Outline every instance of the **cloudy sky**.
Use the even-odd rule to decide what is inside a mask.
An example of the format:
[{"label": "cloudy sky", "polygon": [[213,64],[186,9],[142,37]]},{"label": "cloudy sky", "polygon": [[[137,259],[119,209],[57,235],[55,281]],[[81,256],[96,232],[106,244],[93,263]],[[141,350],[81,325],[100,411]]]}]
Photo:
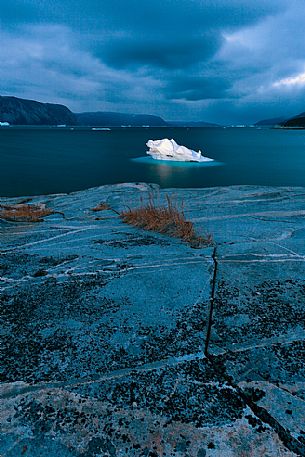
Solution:
[{"label": "cloudy sky", "polygon": [[169,120],[203,120],[224,123],[251,123],[263,118],[294,115],[305,110],[305,0],[4,0],[0,0],[0,94],[66,104],[73,111],[110,111],[155,114]]}]

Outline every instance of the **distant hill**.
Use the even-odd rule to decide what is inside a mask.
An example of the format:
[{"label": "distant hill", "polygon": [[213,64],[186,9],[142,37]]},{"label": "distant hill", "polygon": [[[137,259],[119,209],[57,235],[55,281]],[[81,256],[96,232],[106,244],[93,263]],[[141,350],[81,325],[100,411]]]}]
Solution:
[{"label": "distant hill", "polygon": [[57,125],[62,124],[71,125],[76,124],[76,119],[74,114],[64,105],[48,103],[43,103],[31,100],[23,99],[11,96],[0,96],[0,122],[8,122],[13,125]]},{"label": "distant hill", "polygon": [[113,127],[126,126],[154,126],[191,127],[216,127],[219,125],[202,121],[195,122],[193,121],[166,121],[158,116],[142,114],[142,115],[120,113],[108,112],[87,112],[83,113],[75,113],[79,125],[88,126]]},{"label": "distant hill", "polygon": [[211,123],[203,121],[167,121],[167,122],[169,126],[178,127],[217,127],[221,126],[219,124]]},{"label": "distant hill", "polygon": [[255,126],[270,126],[279,125],[286,121],[287,120],[283,117],[276,117],[278,118],[273,118],[261,120],[255,123]]},{"label": "distant hill", "polygon": [[305,112],[303,112],[298,115],[283,122],[282,123],[281,125],[284,127],[305,127]]},{"label": "distant hill", "polygon": [[110,112],[86,112],[82,113],[75,113],[78,125],[89,126],[111,127],[130,126],[168,126],[167,122],[160,117],[152,115],[141,114],[130,114]]},{"label": "distant hill", "polygon": [[159,116],[143,114],[131,114],[112,112],[92,112],[74,113],[69,110],[65,105],[49,103],[44,103],[32,100],[18,98],[13,96],[0,96],[0,123],[4,124],[7,122],[12,125],[49,125],[53,126],[60,125],[74,125],[94,127],[118,127],[125,126],[140,127],[144,126],[155,127],[164,127],[168,126],[177,127],[216,127],[219,125],[202,121],[166,121]]}]

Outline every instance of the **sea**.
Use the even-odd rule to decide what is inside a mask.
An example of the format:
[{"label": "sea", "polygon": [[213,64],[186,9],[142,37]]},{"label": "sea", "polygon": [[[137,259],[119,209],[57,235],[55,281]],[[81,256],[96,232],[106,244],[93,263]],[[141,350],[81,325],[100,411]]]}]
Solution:
[{"label": "sea", "polygon": [[[187,127],[171,128],[166,127],[156,128],[147,127],[137,128],[113,128],[109,130],[95,130],[91,128],[49,127],[0,127],[0,196],[22,196],[76,191],[102,185],[125,182],[142,182],[157,183],[163,188],[196,188],[237,185],[296,186],[305,186],[305,130],[294,130],[263,128],[214,127],[210,128]],[[178,164],[157,161],[146,156],[146,142],[150,139],[161,139],[172,138],[178,143],[195,150],[201,149],[202,154],[215,160],[214,165]]]}]

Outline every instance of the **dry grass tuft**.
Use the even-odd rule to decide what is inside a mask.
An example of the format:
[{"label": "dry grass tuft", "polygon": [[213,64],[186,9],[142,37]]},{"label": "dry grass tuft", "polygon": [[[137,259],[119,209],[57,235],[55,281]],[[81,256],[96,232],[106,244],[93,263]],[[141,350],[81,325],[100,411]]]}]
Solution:
[{"label": "dry grass tuft", "polygon": [[46,208],[44,204],[31,204],[21,203],[23,204],[7,205],[0,205],[0,218],[4,219],[8,221],[21,222],[39,222],[43,221],[43,217],[47,216],[54,213],[53,209]]},{"label": "dry grass tuft", "polygon": [[195,229],[192,222],[185,219],[182,203],[180,210],[173,200],[167,195],[166,197],[167,205],[157,206],[152,196],[150,197],[149,202],[139,208],[131,209],[120,213],[120,217],[124,222],[143,229],[154,231],[174,237],[179,238],[186,242],[190,243],[192,247],[200,247],[211,244],[212,240],[211,235],[204,238],[196,234]]},{"label": "dry grass tuft", "polygon": [[107,210],[111,209],[109,205],[105,202],[101,202],[101,203],[96,206],[97,207],[92,208],[92,211],[96,212],[100,211]]}]

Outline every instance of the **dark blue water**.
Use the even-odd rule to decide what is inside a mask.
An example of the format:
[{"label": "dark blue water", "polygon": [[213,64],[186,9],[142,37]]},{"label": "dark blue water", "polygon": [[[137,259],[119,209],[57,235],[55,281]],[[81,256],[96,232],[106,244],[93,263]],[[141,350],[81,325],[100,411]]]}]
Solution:
[{"label": "dark blue water", "polygon": [[[104,184],[141,181],[158,183],[163,187],[203,187],[242,184],[304,186],[305,182],[305,130],[287,130],[243,128],[125,128],[108,131],[93,131],[89,129],[29,128],[0,128],[0,195],[5,196],[27,195],[74,191]],[[223,163],[223,166],[203,167],[171,167],[158,163],[137,162],[130,159],[145,155],[146,148],[145,144],[148,139],[160,139],[165,137],[173,138],[179,143],[196,150],[201,149],[203,154]]]}]

